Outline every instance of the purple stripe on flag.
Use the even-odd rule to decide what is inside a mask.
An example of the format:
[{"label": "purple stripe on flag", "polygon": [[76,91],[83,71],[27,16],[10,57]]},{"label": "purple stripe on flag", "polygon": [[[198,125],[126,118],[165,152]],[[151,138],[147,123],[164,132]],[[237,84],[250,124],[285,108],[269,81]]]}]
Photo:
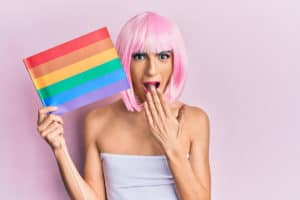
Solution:
[{"label": "purple stripe on flag", "polygon": [[57,105],[58,108],[59,109],[51,113],[59,115],[89,104],[102,99],[113,95],[122,91],[130,88],[129,84],[128,83],[126,78],[122,80],[96,90],[74,99],[70,101],[60,105]]}]

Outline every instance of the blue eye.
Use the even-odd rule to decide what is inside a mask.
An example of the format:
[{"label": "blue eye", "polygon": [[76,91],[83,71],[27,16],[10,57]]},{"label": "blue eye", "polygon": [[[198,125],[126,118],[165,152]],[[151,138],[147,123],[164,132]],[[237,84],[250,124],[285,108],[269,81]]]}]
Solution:
[{"label": "blue eye", "polygon": [[141,60],[145,59],[145,53],[134,53],[132,56],[133,59],[137,60]]},{"label": "blue eye", "polygon": [[168,59],[170,56],[170,55],[165,53],[161,53],[157,56],[159,56],[159,59],[164,60]]}]

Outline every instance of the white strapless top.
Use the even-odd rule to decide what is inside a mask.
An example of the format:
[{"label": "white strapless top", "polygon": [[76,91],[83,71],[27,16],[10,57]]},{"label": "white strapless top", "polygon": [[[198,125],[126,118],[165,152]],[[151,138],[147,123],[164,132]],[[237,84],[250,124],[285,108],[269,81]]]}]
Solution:
[{"label": "white strapless top", "polygon": [[129,155],[123,154],[101,153],[100,154],[105,181],[107,200],[112,200],[178,200],[178,198],[175,189],[175,182],[168,165],[167,158],[165,155]]}]

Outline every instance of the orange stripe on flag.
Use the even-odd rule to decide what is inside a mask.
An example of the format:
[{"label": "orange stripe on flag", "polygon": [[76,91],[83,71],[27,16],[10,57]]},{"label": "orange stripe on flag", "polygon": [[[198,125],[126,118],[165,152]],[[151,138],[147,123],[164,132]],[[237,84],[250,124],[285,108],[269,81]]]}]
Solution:
[{"label": "orange stripe on flag", "polygon": [[27,58],[23,60],[26,65],[27,68],[32,68],[64,55],[73,51],[81,48],[91,44],[97,41],[105,39],[109,37],[110,37],[108,31],[106,27],[100,29],[82,36],[69,41],[51,48],[47,50],[41,52],[37,54]]},{"label": "orange stripe on flag", "polygon": [[113,48],[113,44],[110,38],[107,38],[107,39],[99,41],[88,46],[72,52],[64,56],[60,57],[57,58],[43,64],[37,66],[28,70],[30,74],[31,74],[33,78],[37,78],[62,68],[68,65],[78,62],[96,54],[103,52],[111,48]]}]

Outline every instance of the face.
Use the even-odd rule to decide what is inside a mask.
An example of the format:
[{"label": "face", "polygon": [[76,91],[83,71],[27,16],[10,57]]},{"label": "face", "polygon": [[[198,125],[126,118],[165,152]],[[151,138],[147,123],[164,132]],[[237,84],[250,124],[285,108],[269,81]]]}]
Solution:
[{"label": "face", "polygon": [[130,70],[131,76],[134,92],[137,97],[142,104],[146,99],[146,92],[150,85],[154,84],[157,89],[161,92],[164,93],[167,86],[172,73],[173,65],[173,55],[171,51],[163,51],[158,53],[146,52],[137,52],[132,54]]}]

